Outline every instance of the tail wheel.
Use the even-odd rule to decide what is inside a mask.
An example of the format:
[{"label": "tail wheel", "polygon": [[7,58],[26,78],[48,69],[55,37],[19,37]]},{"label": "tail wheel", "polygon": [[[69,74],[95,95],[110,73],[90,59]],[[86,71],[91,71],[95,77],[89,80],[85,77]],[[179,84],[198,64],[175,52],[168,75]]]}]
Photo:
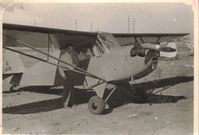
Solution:
[{"label": "tail wheel", "polygon": [[88,105],[88,107],[91,113],[99,115],[99,114],[103,113],[103,112],[105,108],[105,104],[102,98],[101,98],[97,96],[94,96],[90,98]]}]

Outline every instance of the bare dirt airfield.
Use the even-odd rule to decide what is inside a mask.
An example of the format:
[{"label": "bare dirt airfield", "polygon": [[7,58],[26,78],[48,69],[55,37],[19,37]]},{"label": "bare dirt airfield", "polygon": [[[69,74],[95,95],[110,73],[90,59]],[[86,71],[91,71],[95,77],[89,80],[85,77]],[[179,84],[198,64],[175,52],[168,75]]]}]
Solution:
[{"label": "bare dirt airfield", "polygon": [[89,112],[87,103],[89,98],[92,94],[88,92],[79,90],[76,91],[77,106],[72,108],[60,108],[59,104],[61,100],[61,90],[57,90],[49,89],[44,87],[40,88],[27,88],[22,90],[16,91],[12,93],[8,92],[9,86],[6,82],[3,82],[3,127],[3,133],[17,134],[21,134],[23,133],[28,134],[32,133],[37,134],[47,133],[48,134],[64,134],[68,133],[87,134],[123,134],[146,135],[189,135],[193,134],[193,56],[188,56],[188,50],[182,43],[178,43],[178,56],[176,60],[160,60],[159,63],[158,69],[148,76],[136,82],[132,87],[147,91],[154,89],[156,91],[162,91],[158,93],[150,95],[150,100],[144,101],[141,103],[134,103],[131,96],[122,89],[117,91],[110,99],[109,103],[113,106],[112,110],[102,115],[94,115]]}]

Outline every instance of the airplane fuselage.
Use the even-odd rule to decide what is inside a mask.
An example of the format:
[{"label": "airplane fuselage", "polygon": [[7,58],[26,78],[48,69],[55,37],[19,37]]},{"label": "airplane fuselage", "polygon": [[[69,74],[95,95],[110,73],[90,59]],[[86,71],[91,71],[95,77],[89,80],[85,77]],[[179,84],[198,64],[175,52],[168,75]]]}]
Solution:
[{"label": "airplane fuselage", "polygon": [[[157,59],[158,57],[157,52],[151,50],[150,54],[149,56],[149,52],[145,57],[137,56],[132,57],[130,54],[130,49],[131,51],[132,46],[127,46],[123,47],[117,47],[113,48],[107,53],[101,56],[95,57],[93,57],[90,59],[87,71],[101,77],[109,82],[115,83],[123,81],[128,81],[131,79],[138,79],[149,74],[150,73],[157,67]],[[94,79],[87,76],[86,78],[89,85],[95,84],[97,80]]]}]

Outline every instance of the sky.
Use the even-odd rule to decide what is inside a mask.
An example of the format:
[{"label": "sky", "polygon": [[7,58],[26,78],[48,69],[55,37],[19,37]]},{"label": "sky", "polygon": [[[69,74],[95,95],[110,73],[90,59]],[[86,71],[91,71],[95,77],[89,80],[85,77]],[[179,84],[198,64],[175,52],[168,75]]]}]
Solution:
[{"label": "sky", "polygon": [[3,22],[7,23],[11,23],[29,25],[37,26],[58,28],[65,29],[83,31],[102,31],[116,33],[128,33],[128,22],[130,29],[130,33],[184,33],[186,32],[193,33],[193,19],[194,17],[191,5],[179,4],[170,4],[166,3],[162,4],[153,4],[131,3],[117,3],[119,4],[103,3],[78,4],[72,3],[48,3],[50,4],[42,3],[19,3],[8,6],[3,14]]}]

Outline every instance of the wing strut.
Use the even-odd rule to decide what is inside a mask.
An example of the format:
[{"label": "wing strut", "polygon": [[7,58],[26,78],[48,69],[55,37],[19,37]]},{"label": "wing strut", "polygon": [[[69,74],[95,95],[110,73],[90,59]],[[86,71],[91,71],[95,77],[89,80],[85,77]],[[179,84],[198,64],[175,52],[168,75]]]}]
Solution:
[{"label": "wing strut", "polygon": [[4,34],[4,35],[18,43],[21,44],[26,47],[31,48],[31,49],[47,56],[50,58],[57,60],[59,62],[61,62],[65,64],[70,67],[72,67],[75,69],[70,69],[66,67],[62,66],[59,65],[48,61],[34,56],[24,53],[20,51],[15,50],[8,47],[3,46],[3,48],[10,50],[14,52],[16,52],[29,57],[45,62],[50,64],[56,66],[66,69],[68,69],[75,72],[86,75],[93,78],[101,80],[104,82],[105,82],[107,81],[93,74],[88,72],[81,68],[75,66],[71,64],[57,58],[48,54],[49,53],[46,53],[35,48],[26,43],[25,43],[22,41],[16,39],[8,35]]}]

